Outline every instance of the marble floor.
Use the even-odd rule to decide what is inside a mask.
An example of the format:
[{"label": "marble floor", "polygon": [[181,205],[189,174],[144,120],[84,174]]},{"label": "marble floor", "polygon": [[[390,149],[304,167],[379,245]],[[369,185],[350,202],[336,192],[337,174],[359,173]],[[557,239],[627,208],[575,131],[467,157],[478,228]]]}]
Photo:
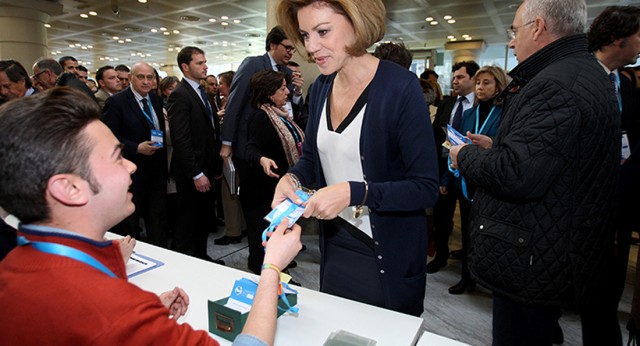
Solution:
[{"label": "marble floor", "polygon": [[[492,308],[490,291],[478,286],[473,292],[457,296],[448,294],[448,288],[458,282],[460,275],[461,261],[450,260],[448,265],[437,273],[428,275],[424,305],[425,310],[422,316],[424,321],[423,328],[428,331],[472,345],[491,345],[491,320]],[[319,255],[317,226],[311,223],[303,231],[302,242],[307,246],[307,250],[299,254],[296,258],[298,266],[289,272],[304,287],[319,290]],[[213,240],[223,235],[224,230],[210,235],[208,252],[211,257],[224,260],[228,266],[247,271],[248,250],[246,236],[241,243],[224,246],[214,245]],[[632,245],[627,280],[624,294],[618,310],[625,346],[628,334],[624,328],[629,317],[635,277],[636,258],[638,246]],[[563,345],[581,345],[581,329],[579,315],[570,311],[565,311],[560,321],[564,334],[565,341]],[[455,228],[450,245],[451,249],[459,248],[460,240],[459,227]]]}]

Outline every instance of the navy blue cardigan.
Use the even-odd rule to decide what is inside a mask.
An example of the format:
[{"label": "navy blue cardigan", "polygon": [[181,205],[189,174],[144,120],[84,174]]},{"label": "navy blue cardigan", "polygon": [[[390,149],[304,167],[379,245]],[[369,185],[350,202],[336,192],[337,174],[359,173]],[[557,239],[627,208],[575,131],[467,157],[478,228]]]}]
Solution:
[{"label": "navy blue cardigan", "polygon": [[[385,307],[397,311],[418,315],[422,313],[426,279],[427,243],[427,224],[424,209],[432,207],[438,198],[438,164],[428,109],[416,76],[394,63],[381,61],[370,86],[360,139],[361,164],[368,187],[368,196],[365,203],[369,208],[379,276],[385,295]],[[334,79],[334,75],[320,76],[313,84],[309,109],[310,114],[301,160],[289,171],[299,177],[304,186],[314,185],[319,188],[326,186],[317,148],[317,134],[323,107]],[[351,190],[351,205],[359,205],[364,197],[365,188],[363,182],[349,182]]]}]

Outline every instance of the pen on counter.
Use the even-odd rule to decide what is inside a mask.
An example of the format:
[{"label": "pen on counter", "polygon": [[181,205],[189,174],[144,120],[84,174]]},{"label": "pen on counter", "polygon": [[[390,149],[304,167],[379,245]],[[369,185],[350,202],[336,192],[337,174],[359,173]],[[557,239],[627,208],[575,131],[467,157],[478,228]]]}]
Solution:
[{"label": "pen on counter", "polygon": [[144,265],[148,265],[149,264],[145,262],[140,260],[141,259],[136,258],[132,256],[131,255],[130,259],[135,261]]}]

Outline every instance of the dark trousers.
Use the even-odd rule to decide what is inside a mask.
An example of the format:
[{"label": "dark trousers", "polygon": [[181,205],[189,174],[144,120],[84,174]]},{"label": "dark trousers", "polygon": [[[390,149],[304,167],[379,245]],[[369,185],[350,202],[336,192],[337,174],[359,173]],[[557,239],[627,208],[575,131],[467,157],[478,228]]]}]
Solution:
[{"label": "dark trousers", "polygon": [[[174,230],[174,240],[175,250],[181,253],[203,259],[210,259],[207,255],[207,242],[209,233],[216,230],[215,219],[215,195],[213,189],[203,193],[196,190],[193,180],[176,179],[177,197],[177,205],[176,226]],[[208,177],[212,183],[213,185],[212,177]]]},{"label": "dark trousers", "polygon": [[439,198],[434,208],[434,240],[436,252],[436,260],[444,262],[449,258],[449,251],[448,242],[453,229],[453,222],[456,206],[456,201],[460,199],[461,230],[463,237],[463,250],[465,250],[465,234],[468,240],[468,230],[471,204],[462,194],[457,188],[452,185],[448,190],[448,194],[444,195],[440,194]]},{"label": "dark trousers", "polygon": [[255,273],[260,273],[262,264],[264,259],[264,248],[262,244],[261,236],[263,231],[269,224],[263,218],[271,210],[270,205],[273,198],[273,190],[269,191],[263,185],[258,182],[262,173],[260,168],[251,168],[246,160],[234,157],[234,164],[239,178],[240,200],[246,223],[247,238],[249,247],[248,268]]},{"label": "dark trousers", "polygon": [[560,307],[546,307],[528,306],[514,301],[498,294],[493,293],[493,346],[541,346],[552,345],[552,336],[561,311]]}]

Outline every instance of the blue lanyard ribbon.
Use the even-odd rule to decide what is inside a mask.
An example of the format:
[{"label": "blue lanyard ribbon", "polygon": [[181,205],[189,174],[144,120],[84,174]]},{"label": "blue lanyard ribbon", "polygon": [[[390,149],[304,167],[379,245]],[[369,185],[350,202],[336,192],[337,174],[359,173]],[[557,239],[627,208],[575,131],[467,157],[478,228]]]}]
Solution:
[{"label": "blue lanyard ribbon", "polygon": [[[267,233],[274,231],[276,227],[280,224],[283,219],[291,214],[295,210],[299,207],[302,207],[302,205],[296,205],[293,201],[289,200],[291,204],[286,210],[276,217],[274,217],[268,227],[263,231],[262,236],[262,241],[265,242],[267,241]],[[303,203],[307,201],[310,197],[308,194],[301,190],[297,190],[296,193],[301,199]]]},{"label": "blue lanyard ribbon", "polygon": [[31,245],[35,249],[42,252],[61,256],[73,259],[91,266],[99,270],[113,278],[117,278],[117,276],[109,269],[93,257],[84,252],[65,245],[55,243],[43,242],[30,242],[23,236],[17,236],[17,242],[19,246]]},{"label": "blue lanyard ribbon", "polygon": [[284,309],[279,306],[278,307],[279,310],[284,311],[290,311],[294,313],[298,313],[299,312],[299,308],[297,307],[291,306],[285,293],[285,289],[289,290],[296,294],[298,293],[297,291],[290,287],[287,283],[283,282],[280,283],[283,287],[280,297],[288,309]]},{"label": "blue lanyard ribbon", "polygon": [[473,199],[470,199],[468,195],[466,181],[464,177],[462,177],[458,169],[455,169],[451,167],[452,162],[450,157],[448,157],[448,167],[449,171],[453,174],[455,178],[461,178],[461,186],[464,197],[472,203]]},{"label": "blue lanyard ribbon", "polygon": [[483,134],[483,132],[485,127],[488,123],[495,109],[495,106],[493,106],[489,114],[482,125],[482,126],[478,131],[478,126],[480,121],[479,118],[479,114],[480,106],[478,105],[476,109],[476,113],[475,130],[474,134]]}]

